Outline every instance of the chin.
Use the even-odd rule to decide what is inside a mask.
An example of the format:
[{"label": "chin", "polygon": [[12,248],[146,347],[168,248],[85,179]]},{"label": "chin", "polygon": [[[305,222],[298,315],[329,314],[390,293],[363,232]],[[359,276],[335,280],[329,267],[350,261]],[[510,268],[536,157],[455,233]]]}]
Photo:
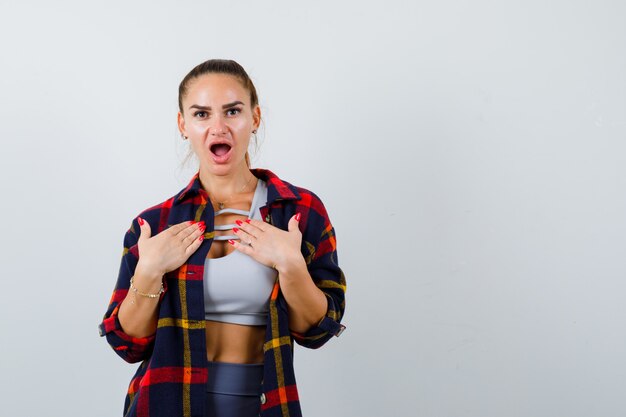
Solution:
[{"label": "chin", "polygon": [[[215,175],[226,175],[236,171],[238,169],[239,163],[235,163],[231,161],[227,163],[219,164],[214,163],[214,162],[210,160],[205,163],[205,167],[208,172]],[[241,159],[240,163],[245,165],[245,159]]]}]

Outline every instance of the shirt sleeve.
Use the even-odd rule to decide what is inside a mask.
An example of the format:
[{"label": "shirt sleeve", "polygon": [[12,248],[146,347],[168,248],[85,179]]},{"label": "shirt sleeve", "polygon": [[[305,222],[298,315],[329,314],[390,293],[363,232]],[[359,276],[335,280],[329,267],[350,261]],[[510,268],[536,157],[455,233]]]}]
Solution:
[{"label": "shirt sleeve", "polygon": [[99,325],[99,330],[100,336],[105,336],[108,342],[116,353],[126,361],[130,363],[138,362],[143,360],[151,354],[154,343],[155,335],[139,338],[133,337],[126,334],[122,328],[118,318],[118,313],[120,305],[128,292],[130,284],[130,280],[134,273],[138,260],[137,235],[134,231],[139,229],[137,218],[135,218],[124,237],[124,247],[117,281],[109,305],[102,321]]},{"label": "shirt sleeve", "polygon": [[335,232],[324,206],[317,196],[313,195],[314,203],[307,220],[307,229],[311,228],[313,232],[311,239],[310,233],[304,233],[314,244],[304,239],[303,243],[308,253],[305,257],[308,271],[317,286],[327,297],[328,305],[326,313],[319,323],[311,328],[305,333],[290,332],[294,339],[299,345],[309,348],[316,349],[323,345],[334,336],[339,336],[347,326],[340,323],[345,310],[345,302],[346,282],[344,274],[338,263]]}]

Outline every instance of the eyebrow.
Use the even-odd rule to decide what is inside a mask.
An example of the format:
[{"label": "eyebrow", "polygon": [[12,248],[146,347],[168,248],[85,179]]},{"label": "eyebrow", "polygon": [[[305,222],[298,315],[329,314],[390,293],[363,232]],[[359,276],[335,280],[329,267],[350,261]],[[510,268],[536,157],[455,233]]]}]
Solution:
[{"label": "eyebrow", "polygon": [[[243,105],[244,103],[240,101],[236,101],[222,105],[222,109],[226,109],[234,106],[239,104]],[[203,106],[195,104],[188,107],[191,109],[210,110],[211,110],[211,106]]]}]

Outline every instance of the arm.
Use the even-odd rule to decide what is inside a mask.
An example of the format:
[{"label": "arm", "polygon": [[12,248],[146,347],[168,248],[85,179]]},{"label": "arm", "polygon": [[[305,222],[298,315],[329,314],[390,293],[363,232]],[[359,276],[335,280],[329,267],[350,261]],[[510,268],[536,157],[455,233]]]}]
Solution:
[{"label": "arm", "polygon": [[[325,208],[317,196],[313,196],[314,204],[313,209],[309,211],[306,228],[302,244],[307,253],[304,259],[307,271],[316,288],[326,299],[326,304],[320,303],[325,307],[322,319],[318,320],[320,316],[318,309],[310,317],[317,315],[318,322],[310,327],[305,331],[298,331],[296,327],[290,329],[295,341],[302,346],[315,349],[321,347],[333,336],[339,336],[347,326],[340,324],[345,308],[345,300],[346,282],[344,274],[338,264],[335,233]],[[310,299],[318,298],[314,294],[314,290],[307,290],[306,293],[310,294]],[[281,288],[284,294],[285,289]]]},{"label": "arm", "polygon": [[[134,284],[142,291],[147,292],[154,289],[147,286],[142,287],[147,281],[146,277],[135,273],[138,260],[137,235],[135,231],[140,229],[135,218],[124,238],[124,247],[117,282],[107,310],[99,327],[100,336],[106,336],[107,341],[118,355],[130,363],[139,362],[150,355],[154,340],[154,331],[156,327],[156,320],[158,300],[136,296],[129,290],[131,277],[135,275]],[[144,317],[142,319],[133,321],[130,317],[136,315]],[[124,330],[128,325],[128,333]],[[136,303],[131,305],[131,300]],[[126,327],[121,327],[123,322]]]},{"label": "arm", "polygon": [[334,231],[324,207],[318,197],[306,190],[309,194],[302,204],[295,207],[297,213],[291,216],[287,223],[287,231],[260,220],[236,221],[240,228],[233,228],[233,232],[244,242],[228,240],[234,247],[263,264],[277,269],[281,292],[288,309],[290,333],[297,343],[310,348],[319,348],[334,335],[338,337],[346,326],[340,324],[345,306],[344,300],[346,287],[344,275],[337,262],[336,241]]},{"label": "arm", "polygon": [[[169,271],[173,271],[180,267],[201,244],[205,227],[204,222],[183,221],[168,228],[155,236],[151,236],[150,222],[139,217],[134,220],[124,239],[124,250],[117,283],[107,311],[100,327],[100,334],[107,337],[108,341],[117,353],[128,362],[135,362],[145,359],[151,354],[157,326],[158,306],[166,290],[163,278]],[[147,216],[156,217],[152,214],[144,212]],[[133,276],[133,288],[129,283]],[[158,216],[162,215],[157,211],[153,211]],[[162,284],[164,291],[159,292]],[[141,248],[141,261],[139,254]]]},{"label": "arm", "polygon": [[327,310],[327,299],[324,293],[317,287],[308,271],[305,260],[301,253],[298,253],[298,257],[282,265],[276,267],[280,276],[280,287],[287,303],[289,318],[289,326],[290,330],[298,333],[305,333],[314,326],[318,324],[325,315]]}]

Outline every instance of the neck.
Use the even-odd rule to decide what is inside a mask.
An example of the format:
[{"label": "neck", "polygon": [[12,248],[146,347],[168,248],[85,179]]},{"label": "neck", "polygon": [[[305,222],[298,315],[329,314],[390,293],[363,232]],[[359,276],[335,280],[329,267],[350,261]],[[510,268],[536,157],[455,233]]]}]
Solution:
[{"label": "neck", "polygon": [[223,174],[212,172],[207,166],[201,166],[199,175],[202,186],[210,196],[218,201],[223,201],[241,192],[249,192],[251,186],[254,182],[254,176],[251,172],[246,163],[243,161],[237,168]]}]

